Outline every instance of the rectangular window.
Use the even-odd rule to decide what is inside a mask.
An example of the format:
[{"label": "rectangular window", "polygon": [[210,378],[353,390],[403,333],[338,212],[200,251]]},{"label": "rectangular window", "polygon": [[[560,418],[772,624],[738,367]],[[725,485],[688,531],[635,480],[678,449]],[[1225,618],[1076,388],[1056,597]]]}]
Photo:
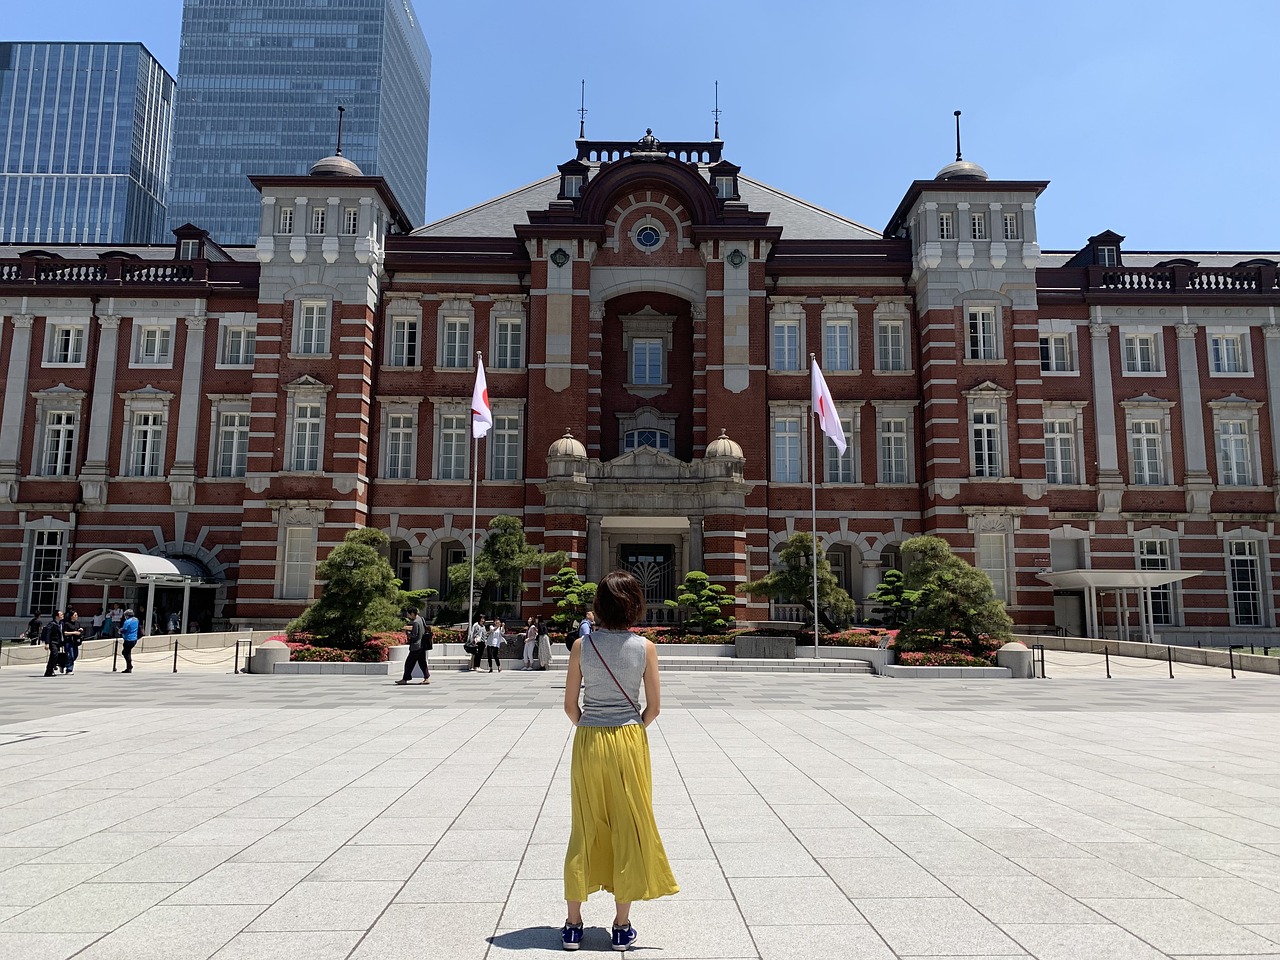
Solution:
[{"label": "rectangular window", "polygon": [[581,194],[583,179],[581,175],[566,175],[564,178],[564,197],[570,199],[579,197]]},{"label": "rectangular window", "polygon": [[1232,609],[1235,624],[1239,626],[1261,626],[1263,622],[1260,568],[1257,543],[1247,540],[1229,541],[1229,575]]},{"label": "rectangular window", "polygon": [[1132,467],[1132,483],[1136,485],[1160,485],[1164,483],[1164,456],[1161,423],[1153,420],[1149,421],[1133,421],[1130,427]]},{"label": "rectangular window", "polygon": [[825,323],[825,333],[824,366],[828,371],[851,371],[853,367],[852,351],[853,337],[853,323],[849,320],[832,320]]},{"label": "rectangular window", "polygon": [[59,530],[36,530],[31,533],[31,546],[29,566],[29,580],[28,615],[52,615],[58,600],[60,584],[54,579],[62,575],[64,551],[63,532]]},{"label": "rectangular window", "polygon": [[[1167,571],[1171,569],[1170,542],[1165,539],[1146,539],[1138,541],[1139,570]],[[1172,589],[1170,584],[1150,588],[1152,616],[1153,623],[1157,625],[1170,625],[1174,624]]]},{"label": "rectangular window", "polygon": [[773,323],[773,342],[772,349],[773,369],[779,371],[800,371],[800,322],[796,320],[780,320]]},{"label": "rectangular window", "polygon": [[1118,265],[1118,252],[1116,247],[1112,246],[1101,246],[1097,248],[1097,265],[1107,267],[1113,267]]},{"label": "rectangular window", "polygon": [[84,350],[85,328],[80,326],[60,326],[54,326],[50,339],[50,349],[48,362],[56,364],[81,364],[85,363]]},{"label": "rectangular window", "polygon": [[1019,240],[1018,221],[1017,214],[1011,213],[1005,213],[1003,216],[1003,237],[1005,241]]},{"label": "rectangular window", "polygon": [[390,479],[407,479],[413,476],[413,460],[415,425],[415,417],[410,414],[392,414],[387,417],[386,448],[386,463],[385,476]]},{"label": "rectangular window", "polygon": [[1216,335],[1211,338],[1211,358],[1213,372],[1218,374],[1229,373],[1241,373],[1246,372],[1244,358],[1242,338],[1237,335]]},{"label": "rectangular window", "polygon": [[310,355],[320,355],[327,354],[329,349],[329,304],[325,301],[304,301],[301,305],[301,313],[297,341],[299,354]]},{"label": "rectangular window", "polygon": [[953,214],[949,212],[942,212],[938,214],[939,230],[939,240],[951,240],[955,239],[954,221]]},{"label": "rectangular window", "polygon": [[632,341],[631,352],[631,384],[663,384],[663,364],[664,342],[659,339],[637,339]]},{"label": "rectangular window", "polygon": [[998,347],[995,309],[991,307],[970,307],[967,312],[967,358],[972,359],[989,360],[998,359]]},{"label": "rectangular window", "polygon": [[231,366],[250,366],[254,364],[256,345],[256,330],[251,327],[233,327],[224,328],[223,341],[223,352],[222,363]]},{"label": "rectangular window", "polygon": [[519,443],[520,437],[518,416],[508,415],[495,416],[493,431],[491,435],[492,480],[519,480],[520,454]]},{"label": "rectangular window", "polygon": [[987,233],[986,217],[985,213],[974,213],[970,215],[971,231],[971,240],[988,240]]},{"label": "rectangular window", "polygon": [[1149,334],[1132,334],[1124,336],[1125,370],[1132,373],[1146,373],[1157,372],[1161,369],[1158,363],[1158,358],[1155,335]]},{"label": "rectangular window", "polygon": [[281,594],[284,599],[309,599],[312,594],[312,585],[315,554],[315,530],[309,527],[288,527],[285,532],[285,542],[282,589]]},{"label": "rectangular window", "polygon": [[880,453],[880,482],[898,484],[908,482],[907,463],[907,420],[894,418],[881,420],[879,441]]},{"label": "rectangular window", "polygon": [[249,414],[241,412],[222,413],[219,420],[218,445],[216,463],[216,476],[225,478],[234,477],[244,477],[246,473],[249,441]]},{"label": "rectangular window", "polygon": [[519,369],[523,367],[523,319],[518,317],[503,317],[496,320],[495,331],[497,340],[494,355],[495,367],[505,369]]},{"label": "rectangular window", "polygon": [[164,438],[164,415],[160,413],[140,413],[134,413],[130,465],[130,475],[137,477],[157,477],[162,475],[163,446]]},{"label": "rectangular window", "polygon": [[988,575],[991,580],[995,598],[1007,602],[1009,598],[1008,583],[1008,562],[1007,537],[1006,533],[979,533],[977,537],[978,568]]},{"label": "rectangular window", "polygon": [[994,410],[977,410],[972,413],[972,438],[973,476],[995,478],[1002,476],[1002,468],[999,414]]},{"label": "rectangular window", "polygon": [[287,235],[294,233],[294,208],[291,206],[282,206],[279,211],[278,227],[277,233]]},{"label": "rectangular window", "polygon": [[75,455],[78,414],[72,411],[50,411],[46,417],[44,440],[44,476],[73,476],[75,471]]},{"label": "rectangular window", "polygon": [[716,194],[718,199],[732,199],[734,195],[734,177],[715,177]]},{"label": "rectangular window", "polygon": [[905,323],[901,321],[878,321],[876,335],[877,369],[888,371],[902,371],[907,369],[905,351]]},{"label": "rectangular window", "polygon": [[442,367],[464,369],[471,367],[471,323],[468,317],[447,317],[444,322],[444,333]]},{"label": "rectangular window", "polygon": [[797,483],[801,481],[800,428],[801,420],[788,417],[774,419],[774,458],[773,481],[779,483]]},{"label": "rectangular window", "polygon": [[137,362],[144,365],[156,365],[167,364],[171,362],[171,344],[172,330],[166,326],[146,326],[139,328]]},{"label": "rectangular window", "polygon": [[1049,420],[1044,423],[1044,434],[1047,482],[1053,484],[1074,484],[1079,483],[1076,458],[1076,444],[1074,432],[1074,420]]},{"label": "rectangular window", "polygon": [[440,417],[441,431],[439,442],[439,478],[445,480],[462,480],[467,478],[467,446],[470,429],[470,419],[468,415],[455,415],[451,414]]},{"label": "rectangular window", "polygon": [[1221,481],[1222,485],[1250,485],[1254,484],[1253,463],[1248,421],[1238,420],[1223,420],[1218,423],[1218,446]]},{"label": "rectangular window", "polygon": [[391,323],[391,348],[390,365],[398,367],[413,367],[418,365],[419,324],[417,318],[405,317],[394,317]]},{"label": "rectangular window", "polygon": [[344,209],[343,220],[343,235],[353,236],[358,233],[359,219],[359,208],[353,207],[348,207]]},{"label": "rectangular window", "polygon": [[200,250],[200,241],[187,239],[180,242],[179,259],[186,260],[194,260],[199,256]]},{"label": "rectangular window", "polygon": [[320,470],[320,452],[323,421],[321,405],[313,403],[300,403],[295,406],[293,427],[292,470],[297,471],[315,472]]},{"label": "rectangular window", "polygon": [[311,209],[310,233],[317,235],[325,233],[326,225],[326,208],[322,206],[316,206]]},{"label": "rectangular window", "polygon": [[856,483],[854,465],[853,420],[842,418],[840,422],[846,441],[846,450],[844,454],[840,454],[833,440],[824,435],[826,474],[826,483]]},{"label": "rectangular window", "polygon": [[1072,339],[1070,334],[1052,334],[1040,337],[1040,360],[1042,372],[1068,372],[1075,370],[1074,352],[1072,348]]}]

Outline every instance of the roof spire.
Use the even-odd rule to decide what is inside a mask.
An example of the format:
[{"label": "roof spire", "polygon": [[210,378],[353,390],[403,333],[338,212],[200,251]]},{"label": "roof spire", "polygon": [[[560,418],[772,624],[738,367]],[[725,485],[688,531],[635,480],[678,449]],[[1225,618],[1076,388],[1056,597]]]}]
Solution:
[{"label": "roof spire", "polygon": [[580,118],[580,127],[578,139],[585,139],[585,117],[588,111],[585,107],[585,79],[581,79],[580,103],[580,107],[578,111]]},{"label": "roof spire", "polygon": [[342,133],[343,115],[345,112],[345,108],[342,104],[338,104],[337,108],[338,112],[337,141],[337,146],[335,156],[342,156]]},{"label": "roof spire", "polygon": [[718,79],[715,83],[715,105],[713,110],[714,124],[714,135],[713,139],[720,140],[719,123],[721,111],[718,105]]},{"label": "roof spire", "polygon": [[956,162],[962,161],[961,146],[960,121],[961,114],[961,110],[954,111],[956,131]]}]

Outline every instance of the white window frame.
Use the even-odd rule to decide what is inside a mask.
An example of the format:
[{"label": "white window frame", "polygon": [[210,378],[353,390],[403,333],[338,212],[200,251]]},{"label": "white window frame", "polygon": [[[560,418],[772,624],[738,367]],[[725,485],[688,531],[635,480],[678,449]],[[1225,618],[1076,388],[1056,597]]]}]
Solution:
[{"label": "white window frame", "polygon": [[1209,353],[1209,372],[1211,377],[1228,378],[1244,378],[1251,377],[1254,370],[1251,353],[1251,338],[1247,328],[1207,328],[1206,334]]},{"label": "white window frame", "polygon": [[[166,462],[170,405],[174,394],[152,387],[148,387],[120,395],[124,402],[124,434],[121,449],[119,476],[137,479],[163,479],[166,474]],[[158,426],[159,432],[157,442],[148,446],[157,452],[154,472],[149,469],[143,472],[135,472],[138,429],[150,429]],[[139,419],[145,415],[158,415],[159,423],[142,424]]]},{"label": "white window frame", "polygon": [[247,475],[252,418],[249,404],[247,400],[240,404],[218,404],[214,416],[214,446],[210,476],[220,479],[239,479]]},{"label": "white window frame", "polygon": [[[876,482],[878,486],[898,487],[915,485],[915,403],[904,403],[900,401],[871,401],[876,413]],[[890,442],[895,448],[901,445],[904,456],[904,479],[898,479],[889,471],[892,464],[886,455],[889,451]],[[903,427],[901,433],[896,429],[899,424]]]},{"label": "white window frame", "polygon": [[416,314],[393,314],[387,318],[387,367],[410,370],[421,370],[421,317]]},{"label": "white window frame", "polygon": [[[46,346],[42,366],[46,368],[84,368],[86,364],[86,351],[88,339],[88,321],[73,321],[57,320],[48,322],[46,329]],[[64,339],[69,340],[68,345],[71,349],[64,355],[60,348]]]},{"label": "white window frame", "polygon": [[[1233,395],[1222,400],[1210,401],[1208,405],[1212,412],[1214,453],[1217,464],[1218,481],[1221,486],[1234,488],[1259,488],[1263,486],[1259,415],[1261,403]],[[1228,465],[1224,453],[1224,447],[1228,438],[1227,424],[1239,424],[1243,432],[1229,435],[1233,446],[1244,447],[1245,483]]]},{"label": "white window frame", "polygon": [[1005,212],[1002,217],[1003,229],[1002,237],[1006,241],[1015,241],[1021,239],[1020,235],[1018,219],[1018,214]]},{"label": "white window frame", "polygon": [[317,531],[314,526],[286,526],[281,533],[281,574],[279,599],[308,600],[314,595]]},{"label": "white window frame", "polygon": [[[621,316],[623,349],[625,353],[626,369],[624,389],[631,394],[647,399],[661,395],[670,390],[670,357],[673,346],[674,316],[662,314],[648,307],[637,313]],[[635,378],[641,353],[651,356],[656,348],[661,366],[658,382],[637,382]]]},{"label": "white window frame", "polygon": [[999,304],[979,303],[967,303],[964,307],[964,328],[965,358],[966,362],[988,362],[1001,360],[1003,356],[1001,338],[1002,322],[1002,312]]},{"label": "white window frame", "polygon": [[907,349],[907,320],[897,318],[883,318],[876,321],[876,371],[886,373],[901,373],[909,371],[909,353]]},{"label": "white window frame", "polygon": [[[770,317],[768,352],[768,369],[774,373],[804,373],[808,369],[805,362],[806,350],[806,319],[802,306],[796,302],[782,302],[774,305]],[[794,349],[794,358],[790,355]]]},{"label": "white window frame", "polygon": [[1165,376],[1164,351],[1164,338],[1161,330],[1157,328],[1151,329],[1140,328],[1123,332],[1120,338],[1123,375],[1131,377]]},{"label": "white window frame", "polygon": [[[471,429],[470,398],[448,398],[432,397],[431,401],[433,430],[432,477],[435,481],[452,483],[469,482],[471,478]],[[446,471],[446,455],[450,460],[450,469]]]},{"label": "white window frame", "polygon": [[987,218],[985,212],[979,211],[970,213],[970,239],[974,241],[985,241],[990,239],[987,228]]},{"label": "white window frame", "polygon": [[823,483],[847,485],[861,483],[859,471],[860,459],[858,455],[859,447],[859,427],[861,404],[843,404],[837,403],[837,410],[846,441],[846,452],[841,456],[833,440],[822,434],[824,456]]},{"label": "white window frame", "polygon": [[[647,447],[669,455],[672,454],[674,441],[670,433],[664,430],[653,428],[635,428],[624,432],[620,448],[622,453],[632,452]],[[655,442],[651,443],[645,442],[650,434]]]},{"label": "white window frame", "polygon": [[333,303],[330,299],[307,298],[297,301],[293,357],[298,358],[327,358],[331,356],[331,344],[333,321]]},{"label": "white window frame", "polygon": [[[1224,552],[1230,622],[1232,627],[1262,627],[1268,625],[1267,595],[1270,578],[1265,553],[1265,544],[1255,537],[1234,535],[1226,539]],[[1242,607],[1250,602],[1243,587],[1248,585],[1238,582],[1238,572],[1248,561],[1253,570],[1254,589],[1252,603],[1255,612],[1245,616],[1241,615]]]},{"label": "white window frame", "polygon": [[948,211],[938,212],[939,240],[943,241],[956,240],[954,220],[954,214]]},{"label": "white window frame", "polygon": [[[1135,567],[1140,570],[1170,571],[1175,569],[1173,561],[1173,537],[1157,529],[1149,534],[1139,534],[1135,539]],[[1154,626],[1177,626],[1180,619],[1179,601],[1174,584],[1150,587],[1152,620]],[[1167,606],[1168,612],[1167,618],[1162,612],[1162,608]]]},{"label": "white window frame", "polygon": [[200,253],[201,241],[194,239],[184,239],[179,242],[179,251],[178,258],[185,261],[198,259]]},{"label": "white window frame", "polygon": [[281,235],[292,235],[294,231],[295,210],[293,204],[285,204],[280,207],[275,230],[276,234]]},{"label": "white window frame", "polygon": [[619,451],[623,453],[642,448],[638,446],[628,447],[628,437],[632,434],[649,431],[665,436],[669,439],[666,448],[656,447],[662,452],[673,455],[676,441],[676,426],[678,418],[675,414],[665,414],[651,406],[644,406],[630,412],[618,415],[618,423]]},{"label": "white window frame", "polygon": [[[23,545],[21,606],[28,617],[37,613],[43,616],[51,616],[58,602],[59,585],[53,578],[65,573],[67,566],[67,551],[70,534],[70,526],[61,521],[46,518],[35,522],[32,529],[28,529],[22,540]],[[37,582],[47,585],[39,591],[47,600],[47,606],[40,606],[33,602]],[[37,580],[36,565],[37,555],[43,559],[41,574],[47,579]]]},{"label": "white window frame", "polygon": [[1078,360],[1075,345],[1074,333],[1053,332],[1047,333],[1042,332],[1039,339],[1040,361],[1040,372],[1046,375],[1078,373]]},{"label": "white window frame", "polygon": [[806,432],[806,418],[797,414],[774,415],[771,421],[771,464],[770,479],[773,484],[792,484],[806,482],[804,447],[804,436]]},{"label": "white window frame", "polygon": [[327,205],[323,204],[315,204],[309,207],[308,235],[315,236],[326,234],[327,220]]},{"label": "white window frame", "polygon": [[1071,486],[1080,485],[1078,443],[1074,418],[1068,419],[1049,418],[1047,414],[1044,423],[1044,437],[1046,482],[1052,485],[1064,485]]},{"label": "white window frame", "polygon": [[582,191],[584,177],[579,174],[567,174],[564,178],[564,195],[566,199],[574,199],[580,197]]},{"label": "white window frame", "polygon": [[359,207],[347,207],[343,209],[342,236],[354,236],[358,235],[359,227]]},{"label": "white window frame", "polygon": [[1113,245],[1104,245],[1096,247],[1096,255],[1097,265],[1105,267],[1114,267],[1118,266],[1118,248]]},{"label": "white window frame", "polygon": [[[988,382],[972,390],[964,391],[967,403],[967,438],[970,480],[1000,480],[1011,476],[1011,454],[1009,438],[1007,405],[1011,392]],[[990,442],[979,446],[979,438],[989,438]]]},{"label": "white window frame", "polygon": [[475,364],[474,345],[474,311],[468,301],[461,306],[454,304],[442,304],[438,323],[437,362],[436,369],[442,372],[472,370]]},{"label": "white window frame", "polygon": [[[79,468],[79,449],[82,438],[84,392],[61,384],[54,388],[34,392],[30,395],[35,399],[35,430],[31,449],[30,476],[75,478]],[[52,453],[51,445],[55,430],[60,440],[58,447],[58,472],[49,472],[49,464]],[[64,432],[69,429],[71,433],[69,443]],[[58,417],[59,423],[53,423],[53,417]],[[65,456],[70,451],[70,460]],[[71,423],[64,422],[70,417]]]},{"label": "white window frame", "polygon": [[[1174,473],[1172,457],[1172,430],[1171,413],[1174,403],[1144,397],[1120,403],[1125,411],[1125,433],[1130,485],[1142,487],[1166,487],[1174,484]],[[1152,460],[1149,454],[1152,449],[1158,450],[1160,471],[1158,482],[1153,482],[1148,471]],[[1148,451],[1147,455],[1141,457],[1136,456],[1139,445]],[[1145,463],[1139,471],[1139,459]]]},{"label": "white window frame", "polygon": [[43,412],[43,453],[40,472],[43,477],[75,477],[78,467],[77,458],[80,422],[78,410],[50,409]]},{"label": "white window frame", "polygon": [[[1044,404],[1043,411],[1046,483],[1057,486],[1080,486],[1086,483],[1083,441],[1085,428],[1084,413],[1089,401],[1060,401]],[[1051,455],[1051,437],[1056,437],[1056,449],[1060,454],[1064,449],[1070,454],[1073,480],[1053,479],[1050,470],[1051,461],[1060,462],[1060,457]],[[1049,423],[1068,424],[1068,431],[1050,434]],[[1060,470],[1057,476],[1061,478],[1063,474]]]},{"label": "white window frame", "polygon": [[[133,340],[133,356],[130,366],[136,368],[172,369],[175,346],[176,322],[158,322],[150,320],[135,321]],[[152,342],[155,347],[154,353],[148,357],[148,351]]]},{"label": "white window frame", "polygon": [[166,444],[167,420],[165,414],[158,411],[135,411],[130,422],[129,476],[139,478],[159,478],[164,476],[164,457]]},{"label": "white window frame", "polygon": [[1009,533],[1005,531],[980,531],[975,534],[975,567],[985,573],[991,580],[995,597],[1008,605],[1012,596],[1011,590]]},{"label": "white window frame", "polygon": [[492,363],[493,369],[512,370],[523,370],[526,364],[525,335],[526,326],[523,306],[511,301],[502,301],[496,303],[490,317],[490,338]]},{"label": "white window frame", "polygon": [[628,370],[627,383],[632,386],[651,387],[667,385],[666,368],[666,350],[662,338],[640,337],[631,341],[628,353]]},{"label": "white window frame", "polygon": [[716,176],[714,185],[717,199],[732,199],[734,195],[734,176]]},{"label": "white window frame", "polygon": [[[859,340],[859,319],[856,305],[838,301],[825,304],[822,316],[822,369],[824,373],[837,373],[860,374]],[[846,339],[844,344],[839,343],[839,339]],[[807,367],[802,358],[802,368]]]},{"label": "white window frame", "polygon": [[[219,321],[220,333],[218,348],[219,352],[216,367],[221,368],[238,369],[251,368],[255,365],[257,347],[256,324],[239,320],[230,320],[224,317]],[[238,350],[234,355],[231,346],[235,340],[239,341]]]},{"label": "white window frame", "polygon": [[511,402],[497,401],[493,405],[494,427],[490,432],[486,450],[486,479],[496,482],[515,482],[523,480],[523,439],[524,433],[523,402]]},{"label": "white window frame", "polygon": [[384,406],[382,439],[382,478],[392,480],[409,480],[415,478],[416,470],[418,425],[416,409],[397,404],[393,406]]}]

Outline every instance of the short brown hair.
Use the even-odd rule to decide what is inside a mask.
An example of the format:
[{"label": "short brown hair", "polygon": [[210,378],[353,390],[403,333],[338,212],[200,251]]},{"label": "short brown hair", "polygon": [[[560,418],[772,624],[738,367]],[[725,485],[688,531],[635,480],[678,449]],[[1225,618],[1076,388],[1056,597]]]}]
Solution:
[{"label": "short brown hair", "polygon": [[645,606],[644,592],[638,580],[629,571],[615,570],[606,575],[599,584],[594,601],[594,611],[602,627],[609,629],[626,629],[638,623],[644,614]]}]

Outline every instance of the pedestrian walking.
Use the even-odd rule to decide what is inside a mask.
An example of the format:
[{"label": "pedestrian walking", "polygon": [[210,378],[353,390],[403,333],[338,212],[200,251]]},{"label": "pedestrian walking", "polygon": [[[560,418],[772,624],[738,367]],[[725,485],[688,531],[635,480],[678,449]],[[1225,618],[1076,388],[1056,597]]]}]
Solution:
[{"label": "pedestrian walking", "polygon": [[120,632],[122,653],[127,667],[122,673],[129,673],[133,671],[132,652],[138,641],[140,633],[140,623],[132,609],[123,610]]},{"label": "pedestrian walking", "polygon": [[87,639],[97,639],[103,636],[103,629],[106,619],[105,608],[99,607],[91,619],[91,633]]},{"label": "pedestrian walking", "polygon": [[536,621],[537,639],[537,661],[539,670],[547,670],[552,662],[552,654],[551,643],[546,622],[540,617]]},{"label": "pedestrian walking", "polygon": [[406,628],[409,650],[402,679],[394,682],[398,685],[406,685],[412,677],[415,666],[420,666],[423,674],[422,684],[430,684],[427,656],[428,652],[433,646],[431,638],[432,634],[431,627],[427,624],[419,611],[415,611],[408,619],[408,624]]},{"label": "pedestrian walking", "polygon": [[489,672],[493,672],[495,663],[499,672],[501,672],[501,649],[505,639],[505,633],[503,621],[495,616],[487,633],[485,649]]},{"label": "pedestrian walking", "polygon": [[57,610],[51,620],[44,626],[41,636],[41,641],[44,645],[48,654],[48,658],[44,676],[49,677],[53,676],[61,658],[63,649],[63,611]]},{"label": "pedestrian walking", "polygon": [[464,647],[465,651],[471,655],[470,671],[478,672],[481,659],[484,655],[487,636],[487,628],[483,617],[477,616],[475,621],[470,627]]},{"label": "pedestrian walking", "polygon": [[72,674],[74,670],[74,664],[79,654],[84,632],[77,613],[73,609],[64,625],[63,632],[64,639],[62,656],[59,660],[63,674]]},{"label": "pedestrian walking", "polygon": [[[582,904],[594,891],[605,890],[615,896],[612,948],[623,952],[636,944],[637,934],[629,919],[632,902],[672,895],[678,891],[653,815],[651,766],[647,728],[660,713],[660,683],[656,645],[629,630],[644,616],[644,591],[635,577],[624,571],[612,571],[601,580],[594,602],[601,628],[580,638],[570,654],[563,709],[576,727],[571,764],[571,831],[563,868],[567,918],[562,931],[562,947],[578,950],[583,934]],[[639,705],[641,683],[646,697],[643,711]],[[586,685],[579,701],[580,682]]]},{"label": "pedestrian walking", "polygon": [[522,670],[534,670],[534,660],[536,656],[538,631],[537,619],[531,615],[528,620],[525,635],[525,641],[522,654]]}]

